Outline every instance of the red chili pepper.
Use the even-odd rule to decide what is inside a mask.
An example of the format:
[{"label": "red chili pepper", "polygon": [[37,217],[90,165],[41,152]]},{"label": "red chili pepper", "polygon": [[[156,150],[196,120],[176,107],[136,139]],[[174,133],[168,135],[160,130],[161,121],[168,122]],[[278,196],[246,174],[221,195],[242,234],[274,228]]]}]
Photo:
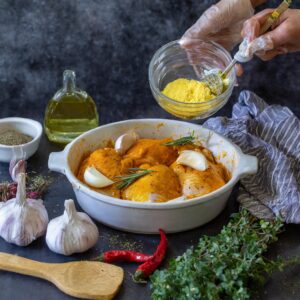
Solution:
[{"label": "red chili pepper", "polygon": [[161,238],[160,243],[157,248],[152,258],[148,260],[139,266],[136,271],[134,275],[134,280],[137,282],[146,282],[143,280],[147,278],[156,270],[163,260],[165,256],[167,247],[167,239],[165,234],[163,230],[159,229]]},{"label": "red chili pepper", "polygon": [[101,261],[108,263],[125,261],[126,262],[137,262],[142,263],[152,258],[152,255],[149,255],[137,252],[125,250],[111,250],[113,251],[108,251],[103,253],[98,259]]}]

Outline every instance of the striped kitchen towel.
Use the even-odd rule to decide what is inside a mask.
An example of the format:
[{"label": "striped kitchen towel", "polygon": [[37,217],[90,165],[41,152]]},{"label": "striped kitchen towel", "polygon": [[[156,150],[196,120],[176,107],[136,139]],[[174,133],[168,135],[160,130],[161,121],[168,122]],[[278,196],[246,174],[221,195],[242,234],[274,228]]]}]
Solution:
[{"label": "striped kitchen towel", "polygon": [[255,94],[249,91],[242,91],[237,102],[233,108],[232,118],[220,117],[212,118],[205,122],[204,126],[209,128],[227,137],[240,147],[244,153],[257,156],[259,163],[258,173],[247,177],[241,180],[240,189],[238,199],[242,206],[258,217],[263,218],[272,218],[276,216],[280,217],[288,223],[300,223],[300,120],[286,107],[278,105],[269,105]]}]

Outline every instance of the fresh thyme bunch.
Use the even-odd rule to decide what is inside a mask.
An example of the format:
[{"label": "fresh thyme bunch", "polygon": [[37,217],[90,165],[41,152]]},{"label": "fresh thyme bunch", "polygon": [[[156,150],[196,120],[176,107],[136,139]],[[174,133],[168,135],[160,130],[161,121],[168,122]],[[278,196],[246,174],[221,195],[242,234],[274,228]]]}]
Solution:
[{"label": "fresh thyme bunch", "polygon": [[277,240],[277,236],[283,229],[283,224],[280,220],[272,221],[260,220],[251,215],[244,208],[238,213],[236,213],[227,225],[223,227],[222,231],[216,236],[205,236],[200,239],[198,245],[194,248],[188,249],[183,255],[178,257],[170,262],[168,269],[160,271],[156,271],[151,278],[152,283],[151,285],[152,299],[157,300],[173,299],[180,300],[207,299],[212,300],[225,299],[236,300],[249,299],[251,294],[249,287],[249,282],[263,281],[266,275],[289,264],[299,263],[299,259],[285,261],[281,259],[274,261],[267,260],[263,255],[269,244]]}]

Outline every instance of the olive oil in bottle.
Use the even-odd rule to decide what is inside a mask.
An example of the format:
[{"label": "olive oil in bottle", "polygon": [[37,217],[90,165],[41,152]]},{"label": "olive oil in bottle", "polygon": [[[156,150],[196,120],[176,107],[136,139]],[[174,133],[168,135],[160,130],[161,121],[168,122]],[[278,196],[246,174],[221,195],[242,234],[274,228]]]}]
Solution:
[{"label": "olive oil in bottle", "polygon": [[57,91],[53,97],[49,102],[45,114],[44,126],[46,134],[50,141],[58,143],[68,143],[84,132],[89,130],[98,126],[99,120],[96,106],[93,100],[86,92],[79,89],[76,86],[75,80],[76,80],[75,72],[70,70],[65,70],[63,74],[63,88]]}]

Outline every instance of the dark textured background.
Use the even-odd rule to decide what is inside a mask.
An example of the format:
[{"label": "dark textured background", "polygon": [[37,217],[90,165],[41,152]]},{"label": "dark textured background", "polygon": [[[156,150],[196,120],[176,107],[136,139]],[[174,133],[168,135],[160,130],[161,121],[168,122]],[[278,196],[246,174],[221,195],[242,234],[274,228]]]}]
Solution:
[{"label": "dark textured background", "polygon": [[[49,1],[41,0],[31,1],[27,0],[17,1],[1,0],[0,5],[0,66],[1,116],[18,114],[43,120],[43,111],[47,102],[61,84],[61,77],[64,69],[69,68],[76,70],[79,85],[88,91],[97,102],[100,113],[100,124],[123,119],[145,117],[171,117],[166,113],[158,108],[150,92],[148,85],[147,70],[149,62],[154,52],[162,45],[181,36],[184,32],[213,1],[185,0],[168,1],[156,0],[115,0],[105,1],[79,0]],[[240,87],[236,89],[230,103],[234,102],[239,91],[244,88],[251,89],[270,102],[288,104],[295,109],[298,103],[297,96],[300,92],[299,80],[300,76],[300,56],[293,54],[286,57],[279,57],[271,62],[263,63],[256,59],[245,66],[246,73],[240,81]],[[280,1],[269,1],[271,7]],[[300,5],[300,0],[294,3]]]},{"label": "dark textured background", "polygon": [[[48,1],[44,0],[28,1],[0,0],[0,117],[17,116],[31,117],[42,122],[45,107],[49,99],[61,85],[61,77],[64,69],[70,68],[76,71],[79,86],[87,90],[96,101],[100,114],[100,124],[126,119],[146,117],[172,117],[158,107],[151,94],[148,84],[147,71],[149,62],[154,52],[162,45],[181,36],[184,32],[213,1],[185,0],[164,1],[160,0],[116,0],[106,1],[78,0]],[[245,66],[245,75],[239,80],[239,84],[226,107],[221,110],[217,115],[230,115],[231,108],[241,89],[250,89],[262,97],[268,102],[287,105],[299,116],[300,70],[299,66],[300,54],[292,54],[283,57],[279,57],[270,62],[261,62],[256,58]],[[121,233],[98,224],[101,234],[97,247],[82,255],[65,258],[49,251],[42,238],[26,248],[19,248],[0,241],[0,250],[43,261],[54,262],[88,258],[113,246],[109,242],[112,237],[124,241],[136,242],[146,251],[153,252],[159,238]],[[0,299],[71,299],[44,281],[0,271]],[[269,280],[264,288],[257,288],[257,299],[299,299],[300,268],[293,268],[281,273],[277,273]],[[189,246],[194,244],[202,234],[216,234],[228,220],[230,213],[237,209],[233,195],[229,204],[223,213],[212,222],[198,229],[182,234],[169,235],[170,245],[169,256],[179,255]],[[54,174],[55,181],[45,199],[45,203],[51,219],[61,213],[63,200],[74,196],[70,186],[64,177]],[[289,225],[277,244],[271,246],[269,255],[274,257],[278,255],[291,256],[300,254],[300,243],[299,226]],[[126,265],[126,280],[118,299],[146,299],[150,297],[149,288],[132,283],[129,273],[134,271],[135,267]],[[43,138],[39,151],[29,162],[30,169],[46,174],[48,153],[60,149]],[[0,164],[0,180],[8,179],[7,165]],[[269,1],[268,6],[274,7],[280,1]],[[294,6],[300,6],[300,1],[294,1]]]}]

